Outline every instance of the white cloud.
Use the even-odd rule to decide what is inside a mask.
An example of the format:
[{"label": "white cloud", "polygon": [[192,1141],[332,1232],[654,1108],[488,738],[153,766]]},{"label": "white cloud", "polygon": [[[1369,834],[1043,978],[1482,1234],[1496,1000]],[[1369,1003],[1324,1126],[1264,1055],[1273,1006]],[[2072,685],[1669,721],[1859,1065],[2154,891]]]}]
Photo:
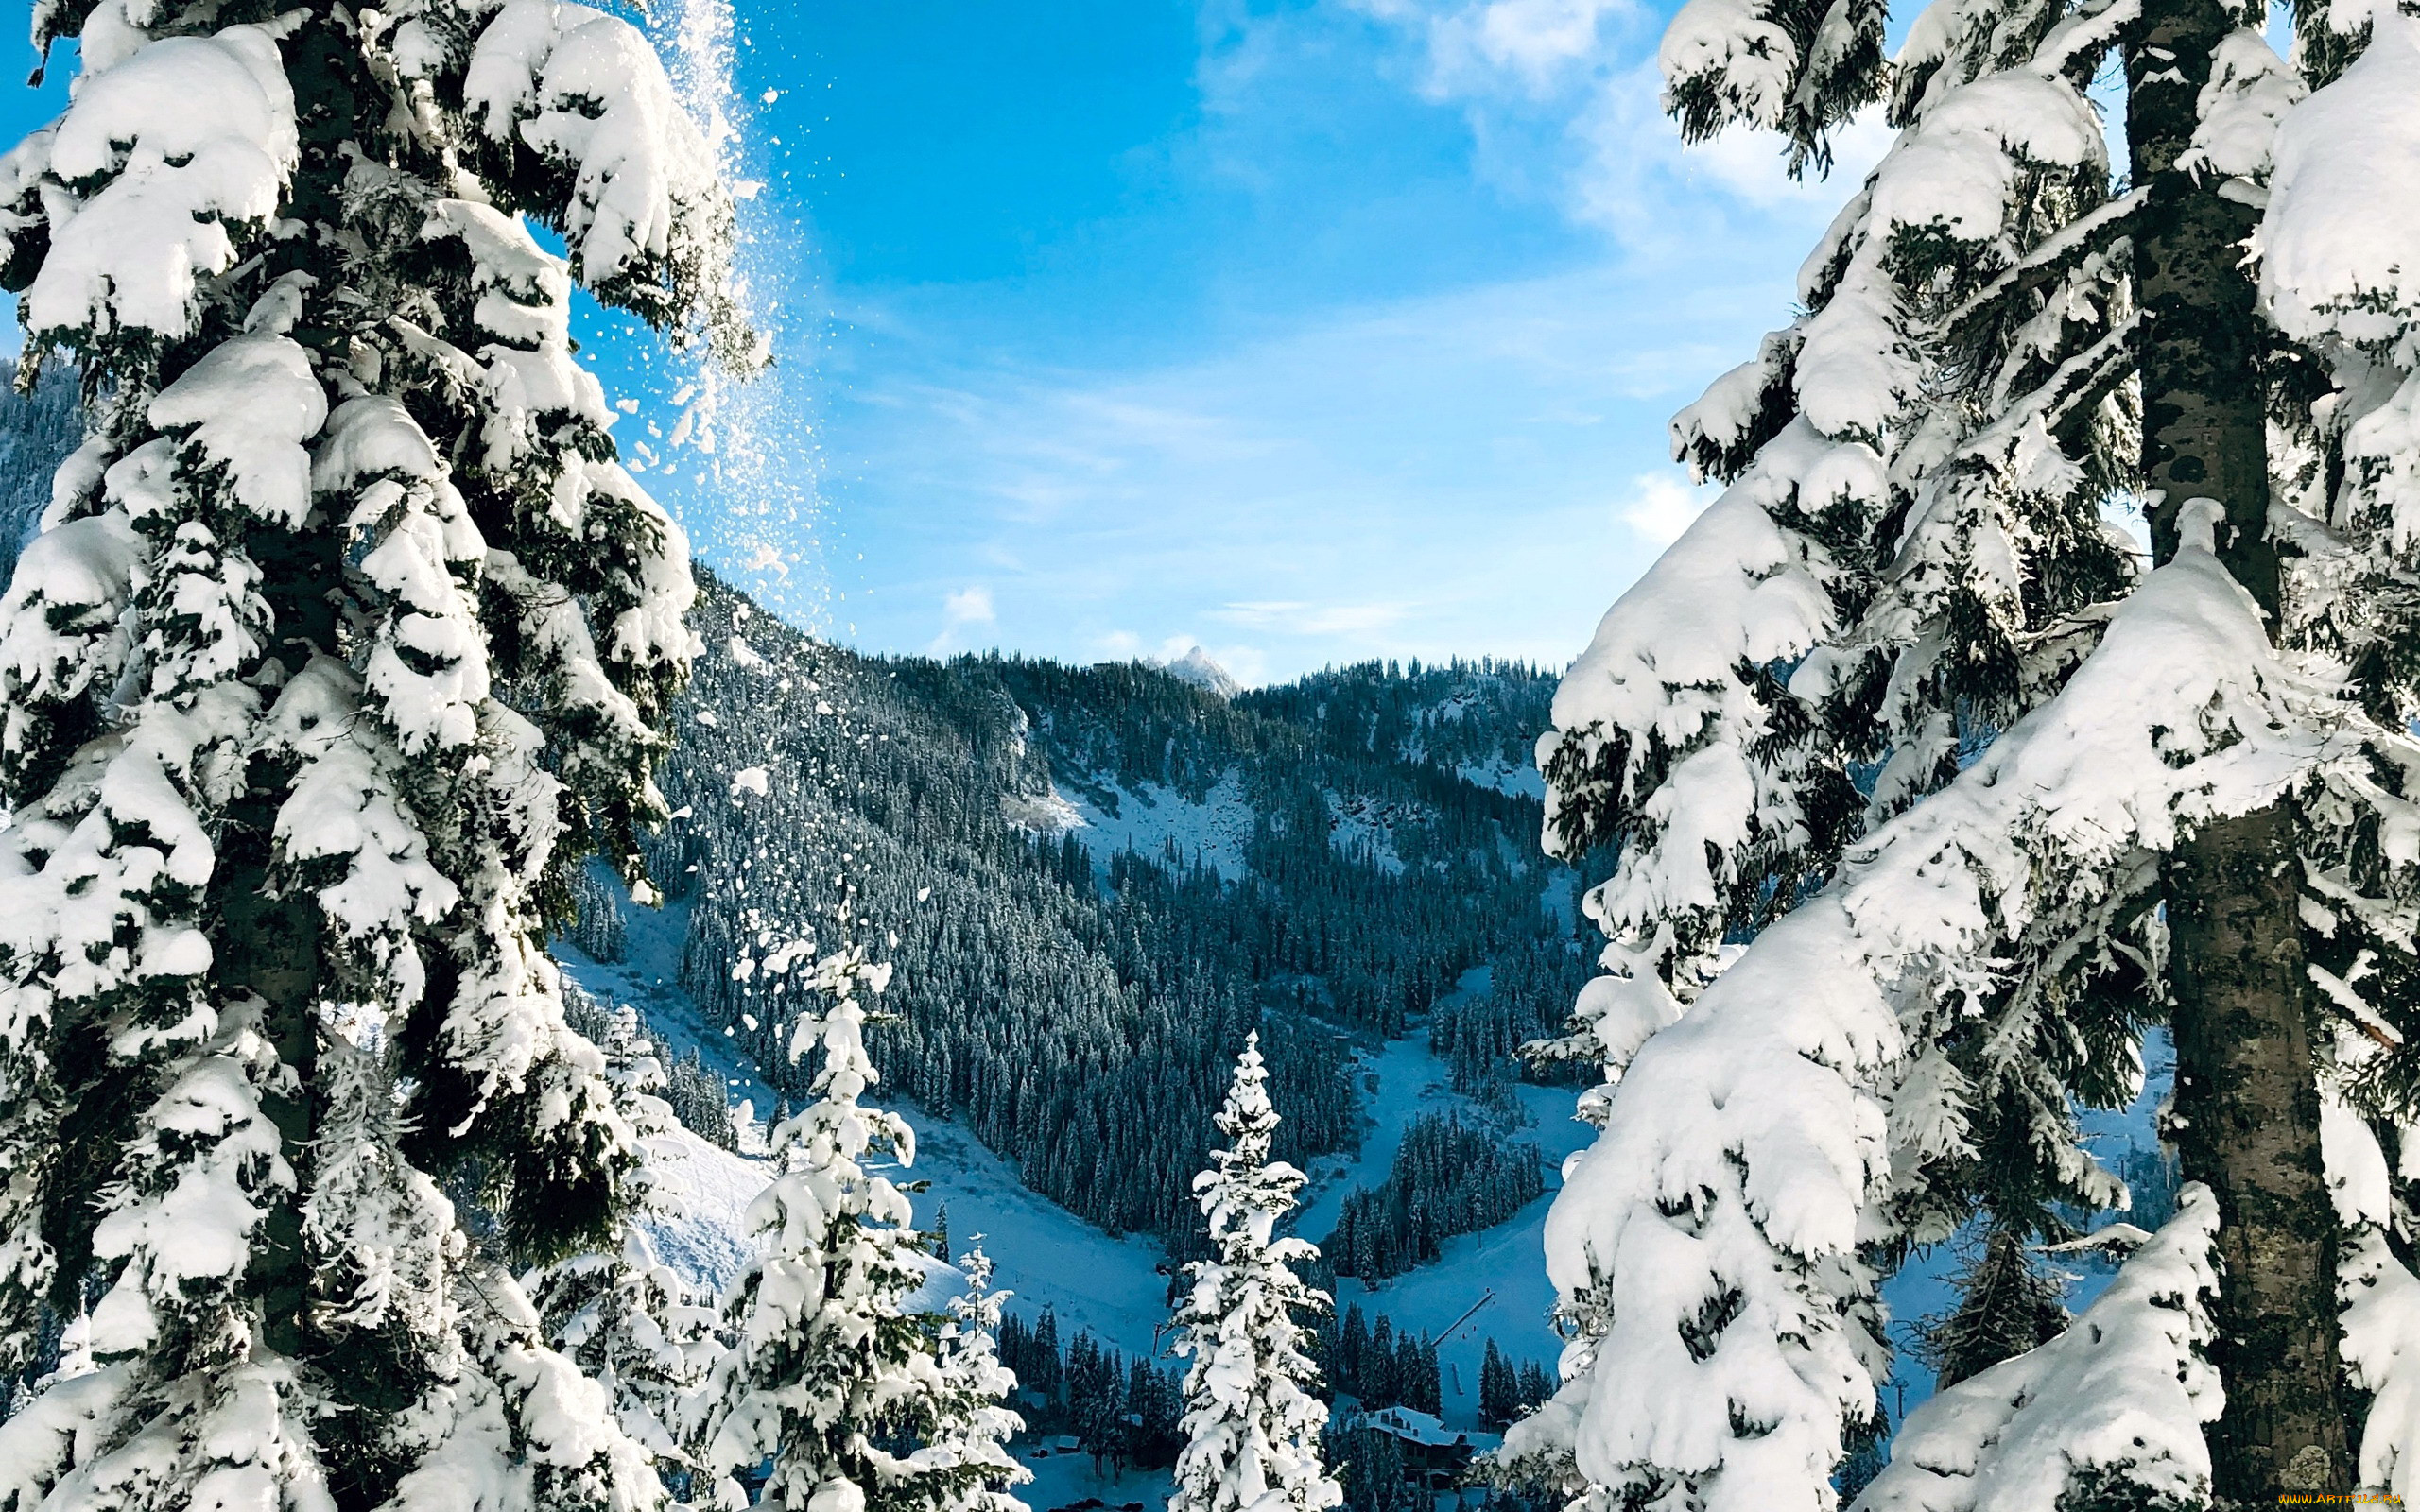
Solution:
[{"label": "white cloud", "polygon": [[995,625],[996,615],[993,595],[989,587],[977,584],[946,595],[942,602],[942,627],[927,647],[928,655],[941,656],[961,648],[960,633],[974,627]]},{"label": "white cloud", "polygon": [[1746,203],[1764,208],[1793,204],[1837,209],[1888,150],[1897,136],[1878,105],[1866,108],[1832,135],[1833,165],[1828,176],[1819,177],[1811,171],[1795,180],[1788,175],[1784,138],[1778,132],[1735,129],[1710,140],[1682,146],[1679,159],[1685,173],[1715,182]]},{"label": "white cloud", "polygon": [[1634,479],[1631,495],[1618,508],[1619,519],[1629,529],[1646,541],[1662,546],[1677,540],[1717,494],[1711,487],[1692,487],[1684,478],[1668,472],[1645,473]]},{"label": "white cloud", "polygon": [[[1789,178],[1779,134],[1735,129],[1708,142],[1685,146],[1662,107],[1662,80],[1655,58],[1662,16],[1634,0],[1345,0],[1412,42],[1424,59],[1417,88],[1425,97],[1461,107],[1478,143],[1478,171],[1525,185],[1538,179],[1569,219],[1603,229],[1626,246],[1672,248],[1775,230],[1788,237],[1812,234],[1887,150],[1894,135],[1872,108],[1834,135],[1835,166],[1827,177]],[[1747,229],[1739,222],[1778,216],[1787,227]]]},{"label": "white cloud", "polygon": [[1604,51],[1607,22],[1628,23],[1639,13],[1633,0],[1345,0],[1350,9],[1419,36],[1424,42],[1427,73],[1421,87],[1430,97],[1443,99],[1495,86],[1498,75],[1512,75],[1530,94],[1549,94],[1567,74],[1584,68]]},{"label": "white cloud", "polygon": [[1401,602],[1323,605],[1289,600],[1233,601],[1208,612],[1211,618],[1246,627],[1275,630],[1289,634],[1324,636],[1366,634],[1393,627],[1402,621],[1414,606]]}]

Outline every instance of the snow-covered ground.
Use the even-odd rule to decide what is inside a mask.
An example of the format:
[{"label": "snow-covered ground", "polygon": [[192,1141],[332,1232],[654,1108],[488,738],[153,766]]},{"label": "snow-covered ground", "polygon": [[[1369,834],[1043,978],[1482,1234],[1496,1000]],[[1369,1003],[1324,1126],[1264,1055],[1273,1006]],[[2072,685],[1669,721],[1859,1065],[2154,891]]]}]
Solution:
[{"label": "snow-covered ground", "polygon": [[1154,1242],[1136,1236],[1115,1238],[1022,1185],[1011,1168],[963,1128],[905,1103],[900,1108],[918,1131],[918,1154],[913,1169],[894,1173],[894,1179],[925,1181],[929,1189],[910,1194],[917,1223],[929,1229],[945,1203],[954,1252],[962,1251],[980,1232],[984,1250],[995,1263],[994,1284],[1013,1294],[1009,1309],[1028,1316],[1055,1308],[1063,1340],[1085,1329],[1130,1356],[1157,1352],[1155,1332],[1167,1318],[1166,1257]]},{"label": "snow-covered ground", "polygon": [[743,1220],[747,1207],[763,1189],[768,1179],[764,1162],[729,1152],[681,1127],[648,1150],[651,1216],[645,1226],[661,1257],[696,1282],[722,1285],[738,1271],[750,1252]]},{"label": "snow-covered ground", "polygon": [[1239,880],[1249,873],[1245,855],[1253,832],[1255,814],[1245,797],[1240,767],[1230,767],[1208,792],[1203,802],[1195,803],[1175,788],[1149,782],[1134,789],[1116,787],[1117,813],[1113,815],[1085,796],[1068,797],[1054,786],[1051,794],[1074,819],[1057,827],[1073,833],[1100,867],[1113,855],[1128,851],[1157,857],[1171,839],[1187,862],[1197,858],[1227,880]]},{"label": "snow-covered ground", "polygon": [[[1563,1344],[1548,1321],[1555,1297],[1544,1270],[1543,1228],[1564,1159],[1594,1137],[1591,1129],[1572,1117],[1576,1094],[1569,1089],[1520,1085],[1513,1089],[1528,1125],[1518,1127],[1452,1091],[1449,1068],[1427,1049],[1425,1022],[1417,1022],[1402,1038],[1356,1057],[1369,1126],[1357,1157],[1318,1160],[1297,1231],[1317,1242],[1331,1232],[1348,1192],[1384,1182],[1409,1125],[1426,1112],[1458,1113],[1470,1125],[1502,1129],[1507,1140],[1536,1144],[1545,1161],[1547,1191],[1501,1226],[1446,1241],[1439,1261],[1370,1288],[1351,1278],[1339,1280],[1338,1306],[1357,1305],[1374,1320],[1383,1314],[1400,1330],[1438,1335],[1444,1419],[1452,1426],[1468,1429],[1478,1423],[1478,1370],[1491,1335],[1514,1362],[1535,1358],[1551,1370]],[[1447,1004],[1489,991],[1490,971],[1480,968],[1463,973]]]},{"label": "snow-covered ground", "polygon": [[1024,1441],[1017,1446],[1019,1459],[1034,1473],[1034,1480],[1015,1492],[1035,1512],[1058,1512],[1096,1498],[1109,1511],[1134,1505],[1151,1512],[1165,1505],[1173,1484],[1171,1471],[1129,1469],[1121,1473],[1096,1474],[1091,1457],[1079,1452],[1054,1452],[1038,1444]]},{"label": "snow-covered ground", "polygon": [[691,907],[687,902],[673,902],[657,908],[634,905],[610,870],[598,866],[594,874],[610,888],[625,920],[625,948],[622,961],[607,964],[593,960],[567,938],[554,940],[550,953],[565,974],[594,996],[637,1008],[669,1055],[684,1057],[695,1047],[706,1066],[723,1077],[734,1108],[746,1103],[759,1120],[772,1111],[775,1098],[757,1078],[757,1067],[729,1035],[709,1025],[693,999],[678,983]]},{"label": "snow-covered ground", "polygon": [[1323,794],[1330,816],[1330,841],[1337,850],[1349,855],[1365,849],[1378,869],[1391,876],[1401,876],[1406,865],[1395,850],[1392,826],[1398,816],[1398,805],[1360,797],[1347,799],[1332,791]]},{"label": "snow-covered ground", "polygon": [[1484,764],[1463,763],[1457,766],[1456,775],[1463,782],[1513,796],[1527,797],[1542,800],[1545,796],[1545,782],[1542,775],[1532,763],[1511,764],[1498,755]]}]

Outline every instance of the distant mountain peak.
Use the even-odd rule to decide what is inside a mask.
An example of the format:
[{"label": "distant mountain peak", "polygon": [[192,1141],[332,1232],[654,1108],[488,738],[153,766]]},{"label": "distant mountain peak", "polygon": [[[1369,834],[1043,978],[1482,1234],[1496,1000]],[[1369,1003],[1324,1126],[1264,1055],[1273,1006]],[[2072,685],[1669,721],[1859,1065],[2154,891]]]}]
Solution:
[{"label": "distant mountain peak", "polygon": [[1196,644],[1183,657],[1161,664],[1163,670],[1177,679],[1222,699],[1230,699],[1241,691],[1241,684],[1200,645]]}]

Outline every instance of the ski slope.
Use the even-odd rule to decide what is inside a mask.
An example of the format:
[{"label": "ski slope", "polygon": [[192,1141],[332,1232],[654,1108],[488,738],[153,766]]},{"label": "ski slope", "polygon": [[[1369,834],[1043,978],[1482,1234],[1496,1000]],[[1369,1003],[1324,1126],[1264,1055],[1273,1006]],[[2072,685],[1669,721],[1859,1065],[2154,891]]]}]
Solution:
[{"label": "ski slope", "polygon": [[890,1173],[894,1180],[925,1182],[926,1190],[909,1194],[918,1226],[929,1230],[946,1205],[953,1253],[962,1253],[980,1233],[986,1254],[994,1261],[994,1284],[1013,1294],[1010,1310],[1031,1317],[1046,1308],[1057,1311],[1063,1340],[1085,1329],[1130,1357],[1162,1352],[1159,1333],[1168,1315],[1167,1259],[1155,1242],[1136,1236],[1113,1237],[1021,1184],[1013,1169],[960,1126],[904,1102],[898,1107],[918,1131],[918,1151],[914,1168]]},{"label": "ski slope", "polygon": [[[1545,1273],[1543,1233],[1565,1156],[1588,1143],[1594,1131],[1572,1117],[1576,1094],[1569,1089],[1517,1085],[1513,1090],[1525,1123],[1518,1125],[1452,1091],[1449,1068],[1427,1049],[1425,1020],[1409,1024],[1406,1036],[1356,1057],[1368,1125],[1358,1156],[1313,1161],[1311,1185],[1296,1230],[1316,1242],[1329,1236],[1348,1192],[1384,1183],[1409,1125],[1425,1113],[1457,1113],[1467,1125],[1499,1129],[1507,1141],[1535,1143],[1544,1160],[1547,1190],[1502,1225],[1447,1240],[1438,1261],[1372,1287],[1351,1278],[1339,1279],[1337,1306],[1357,1305],[1372,1318],[1387,1315],[1397,1330],[1438,1335],[1443,1417],[1449,1426],[1466,1430],[1478,1426],[1478,1371],[1491,1335],[1515,1363],[1533,1358],[1552,1368],[1563,1346],[1549,1322],[1555,1296]],[[1441,1008],[1490,990],[1489,968],[1466,971]]]}]

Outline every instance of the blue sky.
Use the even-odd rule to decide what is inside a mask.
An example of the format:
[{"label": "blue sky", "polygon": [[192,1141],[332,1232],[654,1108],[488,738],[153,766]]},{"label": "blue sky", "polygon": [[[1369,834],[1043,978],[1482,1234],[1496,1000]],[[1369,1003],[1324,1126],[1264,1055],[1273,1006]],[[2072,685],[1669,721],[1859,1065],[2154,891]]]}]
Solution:
[{"label": "blue sky", "polygon": [[934,1],[799,7],[740,54],[748,93],[785,91],[753,123],[775,204],[795,227],[802,302],[829,310],[828,327],[784,340],[816,408],[823,582],[803,561],[776,591],[838,638],[882,651],[952,650],[997,644],[1077,660],[1177,652],[1198,642],[1250,681],[1371,656],[1508,655],[1560,664],[1692,507],[1685,477],[1665,458],[1668,417],[1788,315],[1790,277],[1843,191],[1790,184],[1768,142],[1683,151],[1657,109],[1651,58],[1663,13],[1606,0],[1042,0],[1028,6]]},{"label": "blue sky", "polygon": [[[1179,653],[1198,642],[1250,682],[1373,656],[1509,655],[1561,665],[1697,502],[1664,445],[1668,416],[1788,316],[1794,268],[1847,190],[1788,181],[1768,141],[1684,149],[1658,111],[1651,56],[1667,11],[1620,0],[658,0],[661,32],[735,3],[741,170],[764,186],[748,204],[751,295],[777,337],[778,373],[667,446],[691,380],[610,324],[589,321],[593,357],[642,404],[620,434],[656,460],[647,478],[687,523],[703,558],[808,627],[872,650],[943,652],[996,645],[1079,661]],[[1860,170],[1881,145],[1863,131],[1842,156]],[[18,127],[54,110],[9,90]]]}]

